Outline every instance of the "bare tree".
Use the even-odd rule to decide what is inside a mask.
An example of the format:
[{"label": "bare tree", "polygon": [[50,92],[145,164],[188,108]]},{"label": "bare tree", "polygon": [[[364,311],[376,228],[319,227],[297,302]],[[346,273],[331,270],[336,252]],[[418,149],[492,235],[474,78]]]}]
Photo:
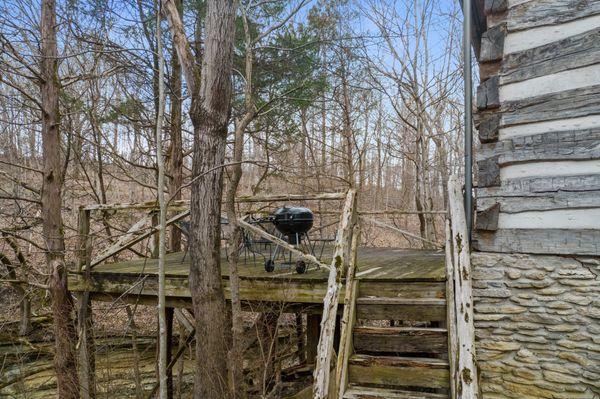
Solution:
[{"label": "bare tree", "polygon": [[194,179],[191,188],[191,225],[190,250],[192,262],[190,273],[190,287],[196,322],[196,365],[194,398],[224,398],[229,396],[227,358],[230,342],[229,334],[231,322],[229,318],[221,281],[220,250],[221,228],[221,202],[223,186],[222,167],[224,163],[227,132],[231,106],[231,74],[233,63],[233,49],[237,3],[233,0],[207,0],[206,19],[206,35],[201,78],[196,66],[175,2],[171,0],[164,0],[163,5],[171,26],[174,44],[183,69],[192,99],[190,115],[194,129],[194,145],[192,173]]},{"label": "bare tree", "polygon": [[54,0],[43,0],[41,4],[41,19],[40,23],[41,43],[41,100],[43,155],[43,180],[41,196],[42,204],[43,231],[46,247],[46,260],[51,273],[49,286],[52,297],[52,309],[54,321],[55,349],[54,361],[57,378],[58,397],[66,399],[79,398],[79,389],[75,355],[75,332],[72,319],[73,311],[73,302],[67,288],[67,270],[64,254],[65,247],[63,225],[61,210],[62,200],[63,167],[61,153],[59,98],[58,55],[56,32],[56,5]]},{"label": "bare tree", "polygon": [[156,119],[156,161],[158,170],[157,189],[157,193],[160,212],[159,221],[158,277],[159,286],[158,291],[159,346],[159,356],[158,360],[159,378],[159,395],[160,399],[167,399],[168,386],[167,381],[167,345],[167,331],[165,287],[165,267],[166,245],[166,204],[164,190],[165,169],[164,160],[162,153],[162,144],[164,109],[164,61],[161,31],[161,13],[157,9],[156,18],[156,39],[157,43],[156,48],[158,60],[158,105]]}]

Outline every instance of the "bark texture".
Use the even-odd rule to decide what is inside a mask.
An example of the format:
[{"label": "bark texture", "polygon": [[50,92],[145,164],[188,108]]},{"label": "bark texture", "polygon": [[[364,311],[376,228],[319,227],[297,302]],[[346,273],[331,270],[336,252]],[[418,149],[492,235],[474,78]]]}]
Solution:
[{"label": "bark texture", "polygon": [[56,5],[54,0],[42,0],[41,7],[40,32],[41,36],[41,75],[43,80],[40,85],[42,105],[43,179],[41,198],[42,202],[43,233],[46,245],[46,258],[50,276],[49,288],[52,299],[52,309],[54,324],[55,346],[55,355],[54,362],[57,379],[57,396],[62,399],[79,398],[79,388],[75,357],[75,332],[72,320],[73,302],[68,292],[66,276],[67,272],[64,260],[64,234],[61,213],[62,198],[61,194],[62,174],[59,101],[58,56],[56,33]]},{"label": "bark texture", "polygon": [[227,356],[230,344],[231,322],[221,282],[220,248],[221,228],[220,224],[223,183],[223,166],[230,110],[231,89],[231,73],[233,61],[234,24],[237,2],[230,0],[212,0],[207,2],[205,47],[199,93],[192,93],[192,104],[190,114],[194,128],[193,176],[199,176],[191,186],[191,241],[190,250],[192,263],[190,273],[190,286],[196,323],[196,364],[194,398],[225,398],[229,396],[227,376]]}]

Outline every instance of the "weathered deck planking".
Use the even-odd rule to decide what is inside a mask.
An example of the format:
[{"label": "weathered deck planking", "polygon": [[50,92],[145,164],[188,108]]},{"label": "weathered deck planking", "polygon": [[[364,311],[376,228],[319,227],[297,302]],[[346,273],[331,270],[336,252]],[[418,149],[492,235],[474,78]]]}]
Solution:
[{"label": "weathered deck planking", "polygon": [[[431,285],[431,289],[439,290],[438,283],[445,281],[443,252],[381,248],[361,247],[359,251],[358,260],[357,278],[368,283],[365,287],[376,292],[379,284],[383,290],[390,290],[389,283],[398,282],[407,283],[407,293],[413,293],[426,284]],[[313,266],[304,274],[297,274],[294,268],[282,268],[278,266],[272,274],[264,270],[262,256],[257,256],[255,262],[251,254],[240,267],[241,288],[241,298],[246,301],[283,302],[308,304],[312,303],[321,304],[327,287],[327,270]],[[93,293],[96,300],[110,300],[116,297],[138,297],[148,301],[157,295],[157,260],[148,258],[119,262],[101,264],[92,269],[89,281],[85,281],[82,275],[72,275],[69,280],[70,291],[77,292],[87,289]],[[189,254],[184,258],[183,253],[174,253],[166,255],[166,293],[173,303],[185,304],[190,297],[188,281],[190,262]],[[222,275],[226,296],[229,297],[229,283],[227,262],[224,256],[222,262]],[[326,248],[322,259],[329,259],[332,249]],[[395,287],[401,297],[402,288]]]}]

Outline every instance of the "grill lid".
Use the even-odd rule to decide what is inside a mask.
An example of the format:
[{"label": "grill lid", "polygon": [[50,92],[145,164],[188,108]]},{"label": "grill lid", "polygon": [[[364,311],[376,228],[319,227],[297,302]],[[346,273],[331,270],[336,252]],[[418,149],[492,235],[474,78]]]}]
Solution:
[{"label": "grill lid", "polygon": [[276,210],[273,214],[273,223],[277,229],[279,231],[283,234],[288,236],[307,233],[312,228],[314,219],[312,211],[310,209],[303,207],[291,207],[285,206]]}]

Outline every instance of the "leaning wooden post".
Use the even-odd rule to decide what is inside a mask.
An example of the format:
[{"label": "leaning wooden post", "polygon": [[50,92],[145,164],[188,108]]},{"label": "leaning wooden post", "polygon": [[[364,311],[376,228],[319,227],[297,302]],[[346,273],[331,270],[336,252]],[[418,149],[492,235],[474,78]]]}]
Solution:
[{"label": "leaning wooden post", "polygon": [[331,359],[333,351],[336,318],[339,301],[339,297],[346,260],[345,256],[347,252],[348,241],[352,227],[355,206],[356,190],[350,189],[347,194],[337,233],[332,261],[329,272],[327,293],[324,298],[323,317],[321,324],[320,338],[317,350],[317,355],[314,376],[313,399],[323,399],[327,398],[329,388]]},{"label": "leaning wooden post", "polygon": [[336,382],[335,386],[336,391],[332,393],[331,397],[342,399],[347,385],[347,376],[348,360],[352,354],[353,346],[353,331],[356,313],[356,300],[358,293],[358,282],[355,278],[355,275],[357,266],[358,248],[360,244],[360,228],[359,224],[355,224],[353,231],[349,265],[346,275],[346,279],[343,316],[341,322],[341,335],[336,368]]},{"label": "leaning wooden post", "polygon": [[457,342],[458,351],[457,355],[456,386],[456,399],[470,399],[479,398],[478,375],[476,360],[471,274],[470,255],[470,250],[468,242],[468,233],[462,191],[456,176],[451,176],[449,183],[449,201],[452,230],[453,252],[453,267],[454,271]]},{"label": "leaning wooden post", "polygon": [[447,321],[446,325],[448,334],[448,356],[450,376],[450,384],[451,398],[456,398],[456,366],[457,361],[456,357],[458,352],[457,344],[456,317],[454,279],[454,265],[452,251],[452,233],[450,220],[446,219],[445,233],[446,237],[445,250],[446,291],[447,311]]},{"label": "leaning wooden post", "polygon": [[[78,360],[78,371],[80,386],[80,394],[82,399],[92,399],[96,397],[95,376],[95,352],[93,330],[93,325],[91,301],[89,291],[85,291],[77,294],[78,305],[77,314],[78,336],[77,350]],[[87,282],[90,278],[91,245],[90,224],[90,210],[80,208],[79,212],[78,229],[79,240],[78,247],[78,272],[83,274],[82,278]]]}]

